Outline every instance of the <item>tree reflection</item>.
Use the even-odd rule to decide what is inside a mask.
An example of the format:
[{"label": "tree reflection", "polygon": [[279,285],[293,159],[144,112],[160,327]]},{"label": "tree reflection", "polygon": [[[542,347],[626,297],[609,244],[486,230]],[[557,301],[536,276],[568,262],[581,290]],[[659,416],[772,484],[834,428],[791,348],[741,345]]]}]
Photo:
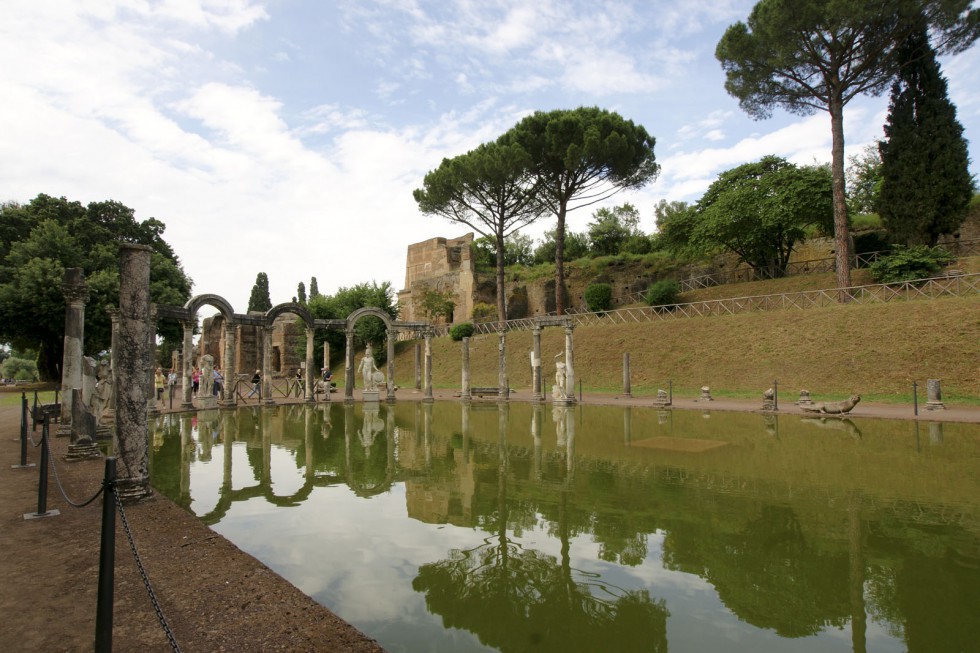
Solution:
[{"label": "tree reflection", "polygon": [[666,621],[668,614],[663,600],[652,600],[646,590],[627,591],[604,582],[599,575],[573,569],[570,558],[567,487],[560,489],[558,530],[561,541],[561,559],[524,546],[508,537],[508,448],[506,444],[507,411],[501,408],[499,425],[496,528],[495,537],[487,537],[482,545],[468,550],[451,550],[449,559],[421,566],[412,588],[426,594],[426,605],[430,612],[441,615],[445,626],[464,629],[476,634],[483,644],[505,651],[523,651],[533,648],[541,651],[598,650],[667,652]]}]

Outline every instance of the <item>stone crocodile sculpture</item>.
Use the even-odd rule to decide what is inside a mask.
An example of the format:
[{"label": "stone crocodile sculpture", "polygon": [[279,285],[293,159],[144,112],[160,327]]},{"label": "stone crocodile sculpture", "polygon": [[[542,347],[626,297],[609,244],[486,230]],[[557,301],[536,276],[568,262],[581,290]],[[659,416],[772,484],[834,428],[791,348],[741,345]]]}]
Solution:
[{"label": "stone crocodile sculpture", "polygon": [[825,402],[815,403],[809,406],[805,405],[800,405],[801,410],[810,413],[833,414],[842,414],[849,413],[860,401],[860,395],[851,395],[848,400],[837,402]]}]

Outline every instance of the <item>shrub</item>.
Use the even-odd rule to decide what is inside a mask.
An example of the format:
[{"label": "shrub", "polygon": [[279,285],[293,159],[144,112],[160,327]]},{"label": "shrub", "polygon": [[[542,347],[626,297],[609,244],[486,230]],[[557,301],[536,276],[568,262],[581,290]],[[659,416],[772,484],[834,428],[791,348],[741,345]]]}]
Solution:
[{"label": "shrub", "polygon": [[0,368],[3,378],[10,378],[22,381],[34,381],[37,377],[37,368],[34,361],[14,356],[10,356],[5,360]]},{"label": "shrub", "polygon": [[879,283],[885,283],[905,281],[928,278],[935,275],[942,267],[956,259],[949,252],[941,247],[931,247],[923,245],[909,247],[901,246],[895,246],[892,253],[882,257],[869,266],[872,278]]},{"label": "shrub", "polygon": [[472,310],[471,317],[474,322],[485,322],[497,320],[497,311],[495,306],[482,302],[476,302]]},{"label": "shrub", "polygon": [[453,341],[461,341],[464,337],[468,337],[472,336],[474,332],[474,328],[473,324],[468,322],[454,325],[450,328],[449,335]]},{"label": "shrub", "polygon": [[601,312],[609,310],[612,306],[612,286],[607,283],[596,283],[588,286],[585,290],[583,297],[588,310],[595,312]]},{"label": "shrub", "polygon": [[645,299],[646,303],[650,306],[670,305],[678,303],[680,288],[677,281],[669,279],[663,279],[649,286],[646,293]]}]

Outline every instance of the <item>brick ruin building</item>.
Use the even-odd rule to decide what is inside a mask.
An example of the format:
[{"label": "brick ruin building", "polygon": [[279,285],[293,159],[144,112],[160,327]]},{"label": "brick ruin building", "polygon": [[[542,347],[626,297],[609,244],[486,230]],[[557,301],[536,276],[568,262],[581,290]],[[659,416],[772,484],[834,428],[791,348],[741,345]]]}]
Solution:
[{"label": "brick ruin building", "polygon": [[430,320],[435,323],[444,322],[448,323],[468,321],[474,305],[475,269],[471,249],[474,236],[470,233],[450,240],[440,237],[409,245],[407,255],[405,288],[398,293],[399,319],[403,321],[420,321],[429,319],[421,305],[426,292],[450,293],[456,306],[447,319]]},{"label": "brick ruin building", "polygon": [[[273,326],[272,339],[271,366],[274,376],[293,376],[305,358],[306,337],[304,328],[296,323],[297,317],[291,314],[285,314],[276,319]],[[234,368],[239,376],[246,375],[250,378],[254,371],[262,368],[262,338],[261,327],[253,326],[239,326],[236,347],[236,358]],[[203,319],[199,339],[194,352],[196,365],[201,356],[209,354],[213,357],[215,368],[222,369],[226,367],[222,359],[225,350],[224,319],[220,313]],[[297,355],[297,351],[302,351],[302,355]]]}]

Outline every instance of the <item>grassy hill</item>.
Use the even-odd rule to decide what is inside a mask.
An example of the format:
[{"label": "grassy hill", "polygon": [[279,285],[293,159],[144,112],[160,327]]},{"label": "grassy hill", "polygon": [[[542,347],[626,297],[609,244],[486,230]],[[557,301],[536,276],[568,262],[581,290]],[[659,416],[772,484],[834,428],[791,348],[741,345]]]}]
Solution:
[{"label": "grassy hill", "polygon": [[[586,391],[622,392],[622,354],[630,352],[633,395],[652,394],[672,381],[676,396],[697,396],[701,385],[708,385],[716,396],[757,397],[777,379],[781,398],[796,400],[800,389],[807,388],[816,399],[842,398],[858,392],[867,400],[911,401],[912,381],[918,382],[922,399],[926,378],[941,378],[945,401],[980,404],[980,297],[974,296],[870,305],[845,305],[803,310],[789,310],[622,325],[601,325],[574,329],[576,382],[581,381]],[[682,301],[737,297],[833,287],[833,275],[808,275],[771,281],[722,286],[685,294]],[[436,387],[460,387],[461,346],[447,337],[433,340],[433,382]],[[529,390],[531,381],[529,354],[532,345],[531,332],[510,332],[507,337],[507,371],[512,388]],[[471,338],[471,377],[473,386],[497,386],[497,336]],[[549,388],[554,374],[553,356],[564,349],[564,331],[549,327],[542,334],[543,375]],[[414,368],[414,344],[399,343],[396,356],[397,381],[404,387],[410,384]],[[980,267],[980,258],[961,260],[956,266],[971,273]],[[858,273],[854,283],[871,283]]]}]

